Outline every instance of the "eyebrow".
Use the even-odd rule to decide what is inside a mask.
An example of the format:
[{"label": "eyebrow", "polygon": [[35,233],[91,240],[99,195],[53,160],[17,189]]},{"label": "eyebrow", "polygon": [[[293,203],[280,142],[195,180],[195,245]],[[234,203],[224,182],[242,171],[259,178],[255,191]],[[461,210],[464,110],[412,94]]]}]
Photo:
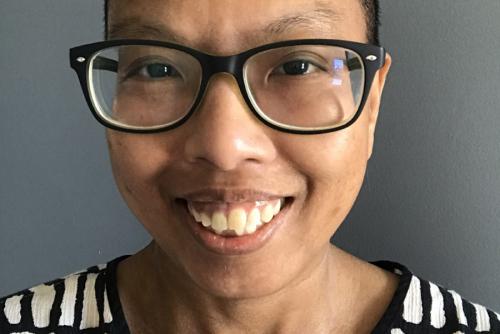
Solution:
[{"label": "eyebrow", "polygon": [[155,23],[141,23],[141,19],[137,17],[129,17],[112,24],[110,24],[108,32],[108,38],[112,39],[123,38],[130,36],[137,36],[146,37],[154,39],[165,39],[173,42],[182,44],[186,42],[186,39],[175,33],[163,25]]},{"label": "eyebrow", "polygon": [[[249,32],[252,37],[263,35],[264,39],[269,39],[273,37],[278,37],[288,31],[299,27],[312,30],[322,28],[334,26],[336,22],[341,20],[342,16],[331,8],[321,7],[308,12],[286,15],[274,20],[262,27]],[[127,36],[137,36],[154,39],[164,40],[168,40],[175,43],[184,44],[189,44],[187,39],[177,34],[160,22],[143,23],[140,17],[135,16],[126,18],[114,23],[110,24],[108,35],[109,39],[115,39]]]},{"label": "eyebrow", "polygon": [[295,14],[284,16],[268,24],[263,28],[263,32],[273,35],[278,35],[290,29],[300,26],[308,28],[318,28],[318,26],[329,26],[341,20],[342,16],[331,8],[318,8],[311,11],[299,14]]}]

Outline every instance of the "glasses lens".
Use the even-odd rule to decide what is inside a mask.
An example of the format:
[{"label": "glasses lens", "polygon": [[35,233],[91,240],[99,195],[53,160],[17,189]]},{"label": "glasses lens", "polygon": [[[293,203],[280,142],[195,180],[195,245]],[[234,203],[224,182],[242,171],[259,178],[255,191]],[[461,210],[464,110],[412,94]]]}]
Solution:
[{"label": "glasses lens", "polygon": [[306,129],[317,130],[340,126],[349,122],[355,115],[360,105],[363,94],[365,76],[364,65],[360,56],[351,50],[336,46],[320,45],[293,45],[264,51],[255,55],[248,60],[244,69],[245,82],[251,100],[254,107],[266,120],[279,126],[294,129]]},{"label": "glasses lens", "polygon": [[199,90],[202,74],[201,66],[197,60],[190,55],[181,51],[169,48],[139,45],[128,45],[108,48],[101,51],[94,55],[90,64],[89,80],[90,84],[90,93],[94,106],[100,117],[108,122],[122,127],[140,129],[148,129],[170,125],[180,120],[188,113],[192,106]]}]

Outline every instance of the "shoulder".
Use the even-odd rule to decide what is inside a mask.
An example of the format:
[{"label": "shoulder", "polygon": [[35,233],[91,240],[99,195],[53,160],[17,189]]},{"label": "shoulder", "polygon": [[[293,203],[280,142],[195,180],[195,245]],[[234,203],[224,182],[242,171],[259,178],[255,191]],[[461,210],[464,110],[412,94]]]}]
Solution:
[{"label": "shoulder", "polygon": [[0,298],[0,333],[27,332],[37,332],[43,329],[51,331],[65,329],[79,329],[96,328],[112,320],[106,293],[106,272],[107,264],[95,266],[37,286]]},{"label": "shoulder", "polygon": [[482,332],[493,333],[500,333],[500,315],[484,306],[468,300],[464,298],[457,292],[430,281],[426,280],[414,275],[412,275],[406,296],[403,303],[402,319],[408,328],[421,325],[425,326],[429,326],[433,329],[441,329],[443,333],[453,331],[468,333],[478,333]]},{"label": "shoulder", "polygon": [[385,269],[392,270],[401,276],[398,289],[391,305],[392,309],[388,311],[387,318],[391,334],[418,333],[500,333],[500,314],[480,304],[468,300],[455,290],[449,289],[437,283],[422,278],[414,274],[403,265],[384,260]]}]

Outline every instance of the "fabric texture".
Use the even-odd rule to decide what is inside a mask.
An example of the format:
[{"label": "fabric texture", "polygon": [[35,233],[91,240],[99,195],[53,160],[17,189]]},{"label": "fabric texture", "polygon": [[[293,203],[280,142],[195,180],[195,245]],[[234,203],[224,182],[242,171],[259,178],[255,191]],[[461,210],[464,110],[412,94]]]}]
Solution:
[{"label": "fabric texture", "polygon": [[[92,334],[113,333],[128,334],[129,330],[121,307],[116,284],[116,270],[118,263],[129,256],[123,256],[113,260],[106,264],[91,267],[86,270],[10,295],[0,299],[0,333],[37,333],[85,333]],[[416,276],[402,264],[390,261],[375,261],[371,263],[400,276],[400,282],[389,306],[372,333],[378,334],[443,333],[457,334],[480,333],[500,333],[500,315],[484,306],[465,300],[456,292]]]}]

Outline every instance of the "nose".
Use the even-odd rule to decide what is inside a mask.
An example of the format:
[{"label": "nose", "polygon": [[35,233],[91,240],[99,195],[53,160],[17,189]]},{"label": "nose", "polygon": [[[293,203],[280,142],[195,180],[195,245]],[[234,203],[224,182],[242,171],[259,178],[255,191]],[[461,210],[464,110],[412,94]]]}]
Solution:
[{"label": "nose", "polygon": [[186,129],[190,132],[184,144],[184,154],[189,163],[206,163],[221,171],[229,171],[240,167],[245,164],[254,163],[262,164],[273,160],[276,154],[275,148],[269,134],[270,130],[254,116],[245,101],[233,76],[226,73],[222,73],[213,76],[207,86],[203,99],[195,112],[186,124]]}]

